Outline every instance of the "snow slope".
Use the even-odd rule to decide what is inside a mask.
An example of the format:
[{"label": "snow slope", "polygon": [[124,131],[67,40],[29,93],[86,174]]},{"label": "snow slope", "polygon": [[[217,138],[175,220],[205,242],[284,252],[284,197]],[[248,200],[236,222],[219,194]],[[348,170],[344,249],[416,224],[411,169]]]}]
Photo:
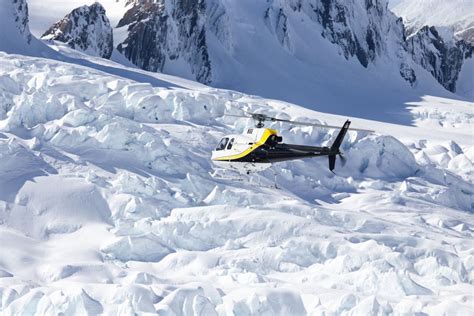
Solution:
[{"label": "snow slope", "polygon": [[[473,210],[474,148],[472,141],[473,103],[435,97],[414,98],[408,111],[413,127],[352,118],[354,127],[371,127],[378,132],[373,135],[350,132],[342,145],[347,161],[343,166],[339,161],[334,175],[328,171],[325,158],[276,164],[278,189],[272,188],[273,172],[263,172],[260,182],[219,180],[211,177],[210,151],[222,135],[243,130],[251,121],[223,116],[225,112],[259,111],[285,118],[341,124],[347,117],[316,112],[287,103],[229,91],[196,86],[183,87],[144,83],[99,70],[92,56],[89,61],[96,68],[81,65],[0,52],[0,245],[0,310],[6,314],[119,314],[148,313],[168,315],[259,314],[279,315],[328,314],[378,315],[385,314],[473,314],[474,230]],[[338,131],[275,124],[287,142],[328,145]],[[121,68],[109,60],[102,66]]]}]

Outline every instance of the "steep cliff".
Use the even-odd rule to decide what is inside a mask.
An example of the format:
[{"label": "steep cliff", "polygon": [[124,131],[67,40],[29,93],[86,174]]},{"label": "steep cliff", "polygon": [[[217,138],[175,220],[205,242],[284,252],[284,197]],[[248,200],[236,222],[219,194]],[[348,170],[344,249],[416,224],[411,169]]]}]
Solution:
[{"label": "steep cliff", "polygon": [[127,27],[128,35],[124,41],[117,46],[118,50],[135,64],[144,69],[154,71],[163,71],[166,66],[183,68],[184,72],[199,81],[208,84],[212,82],[212,73],[207,40],[208,33],[213,32],[216,36],[221,31],[220,18],[225,15],[224,7],[217,1],[189,0],[191,1],[180,0],[166,1],[162,0],[154,1],[139,0],[133,2],[131,7],[120,21],[117,27]]},{"label": "steep cliff", "polygon": [[425,26],[407,40],[407,50],[412,55],[414,60],[433,75],[437,81],[450,91],[456,92],[456,85],[459,74],[466,58],[472,58],[474,47],[470,44],[462,40],[457,41],[453,40],[452,34],[448,34],[447,38],[444,38],[435,27],[431,27]]}]

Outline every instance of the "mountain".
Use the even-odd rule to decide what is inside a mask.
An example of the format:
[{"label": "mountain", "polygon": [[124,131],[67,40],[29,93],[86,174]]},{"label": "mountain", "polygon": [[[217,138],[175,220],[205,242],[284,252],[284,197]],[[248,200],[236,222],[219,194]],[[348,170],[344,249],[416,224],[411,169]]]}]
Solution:
[{"label": "mountain", "polygon": [[452,0],[448,1],[438,0],[425,0],[421,1],[403,0],[399,0],[395,1],[391,0],[390,5],[393,12],[404,19],[404,22],[407,27],[407,34],[414,34],[424,26],[434,26],[438,28],[446,28],[450,29],[458,40],[462,39],[474,45],[474,17],[473,2],[470,0]]},{"label": "mountain", "polygon": [[[347,110],[346,100],[342,100],[332,91],[342,89],[340,78],[344,78],[353,85],[353,91],[347,91],[354,109],[363,107],[358,100],[368,101],[360,93],[367,95],[367,90],[371,90],[370,102],[376,104],[383,103],[374,91],[381,91],[382,96],[393,95],[394,103],[402,104],[399,91],[411,86],[416,88],[420,94],[432,92],[435,84],[425,76],[425,71],[434,74],[434,78],[451,92],[455,92],[456,80],[465,60],[470,54],[450,54],[450,58],[458,58],[448,77],[435,74],[448,71],[440,64],[434,65],[437,69],[433,71],[427,56],[452,49],[448,44],[442,42],[443,47],[424,47],[435,51],[414,56],[406,37],[403,22],[388,10],[386,0],[370,1],[313,1],[309,0],[287,1],[242,1],[234,2],[217,0],[199,1],[131,1],[130,8],[118,24],[124,40],[116,44],[119,51],[134,64],[143,69],[162,72],[197,80],[211,86],[234,89],[251,93],[290,101],[312,108],[342,112]],[[373,73],[384,73],[391,86],[374,79]],[[423,32],[418,36],[429,36]]]},{"label": "mountain", "polygon": [[[440,97],[445,91],[432,76],[412,62],[417,79],[412,86],[404,78],[377,73],[382,66],[376,48],[365,69],[351,43],[333,22],[332,41],[346,40],[349,56],[326,57],[343,63],[331,65],[341,73],[341,89],[332,91],[348,104],[356,89],[363,88],[359,95],[367,101],[372,91],[383,103],[375,107],[360,102],[359,113],[385,113],[391,123],[319,112],[290,103],[207,86],[178,77],[142,70],[81,52],[57,41],[46,44],[25,31],[29,26],[21,22],[27,5],[17,6],[19,0],[0,0],[0,24],[11,33],[1,34],[0,59],[0,314],[10,315],[342,315],[434,315],[474,315],[474,283],[474,226],[473,213],[474,149],[472,141],[473,102]],[[349,131],[342,144],[344,159],[338,158],[335,173],[329,172],[327,158],[282,162],[257,175],[239,175],[217,170],[210,160],[211,152],[223,136],[246,131],[255,122],[225,114],[244,115],[249,112],[264,113],[278,118],[341,126],[348,117],[354,127],[375,129],[375,133]],[[330,146],[339,130],[270,122],[266,126],[277,130],[286,143]],[[383,93],[398,82],[403,84],[398,91],[408,101],[403,104],[407,125],[396,124],[399,107]],[[285,30],[284,18],[278,12],[268,14],[275,29]],[[426,30],[433,43],[415,43],[417,53],[439,40],[432,29]],[[335,76],[318,85],[334,90]],[[276,32],[275,41],[295,45]],[[321,49],[329,52],[333,44],[325,39]],[[432,89],[435,95],[420,95],[422,89]],[[370,46],[361,45],[361,51],[370,52]],[[347,78],[371,79],[361,83]],[[400,70],[390,63],[385,70]],[[377,86],[364,86],[379,81]]]},{"label": "mountain", "polygon": [[[35,37],[40,38],[46,30],[63,17],[69,14],[73,10],[79,7],[86,5],[90,6],[96,2],[95,0],[70,0],[66,1],[58,0],[28,0],[28,5],[30,9],[30,16],[29,27],[31,32]],[[107,17],[109,20],[112,27],[116,26],[118,22],[123,16],[127,9],[125,5],[127,3],[122,0],[100,0],[99,3],[105,8]],[[114,34],[115,37],[118,34]]]},{"label": "mountain", "polygon": [[[473,91],[468,87],[472,84],[469,54],[459,53],[449,55],[460,57],[452,63],[456,66],[451,69],[441,69],[441,64],[436,64],[434,72],[430,60],[424,58],[430,55],[447,55],[441,51],[452,51],[451,40],[446,40],[443,47],[425,47],[425,51],[417,56],[410,53],[403,24],[386,7],[386,1],[371,1],[366,3],[329,1],[259,2],[240,1],[236,3],[218,0],[195,3],[154,1],[142,3],[138,1],[116,2],[105,0],[104,5],[113,18],[115,45],[132,63],[143,69],[161,72],[199,81],[215,87],[240,90],[245,92],[294,102],[311,108],[338,113],[345,113],[389,121],[393,113],[388,116],[379,105],[388,102],[384,96],[391,95],[389,108],[399,107],[396,112],[404,112],[403,104],[417,95],[440,93],[437,84],[425,75],[431,76],[448,90],[470,100],[474,98]],[[348,87],[339,78],[346,78],[353,85],[345,98],[332,92]],[[80,3],[76,0],[69,3],[54,4],[54,10],[65,11]],[[43,8],[45,3],[31,0],[37,9]],[[123,60],[122,54],[115,54],[114,60]],[[373,104],[370,111],[364,112],[367,103]],[[384,73],[384,79],[377,78],[377,73]],[[39,16],[38,21],[47,21],[43,16]],[[449,76],[435,75],[448,72]],[[196,21],[195,30],[190,23]],[[398,122],[405,121],[402,115]]]},{"label": "mountain", "polygon": [[[151,2],[147,1],[135,1],[132,8],[128,10],[118,24],[117,28],[128,26],[128,35],[124,42],[118,44],[117,49],[139,67],[146,70],[162,72],[166,64],[171,63],[180,68],[180,64],[189,69],[192,78],[206,84],[212,83],[209,55],[206,38],[206,29],[214,23],[217,31],[219,27],[219,21],[213,16],[208,16],[211,9],[219,14],[218,8],[207,8],[208,4],[202,1],[178,1],[166,6],[164,1]],[[204,23],[209,24],[204,27]]]},{"label": "mountain", "polygon": [[444,87],[450,91],[456,92],[456,87],[458,83],[458,77],[464,64],[466,59],[472,59],[474,50],[474,46],[462,40],[454,42],[451,37],[442,37],[435,27],[431,27],[425,26],[408,38],[408,51],[412,54],[415,61],[420,64],[432,74]]},{"label": "mountain", "polygon": [[63,42],[73,48],[79,49],[90,54],[102,57],[107,59],[111,57],[113,49],[113,35],[112,28],[108,19],[104,7],[97,2],[89,6],[86,5],[75,9],[67,15],[61,20],[57,22],[52,26],[42,35],[42,39],[49,40],[54,40]]}]

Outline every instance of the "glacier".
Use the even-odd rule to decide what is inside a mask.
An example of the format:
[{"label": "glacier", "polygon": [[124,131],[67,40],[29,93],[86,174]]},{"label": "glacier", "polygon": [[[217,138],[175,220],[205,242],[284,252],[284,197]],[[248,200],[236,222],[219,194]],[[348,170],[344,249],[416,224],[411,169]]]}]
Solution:
[{"label": "glacier", "polygon": [[[279,190],[272,188],[273,173],[262,173],[262,187],[248,181],[238,182],[211,178],[210,151],[222,135],[243,129],[252,122],[225,117],[225,112],[260,111],[293,119],[304,118],[331,123],[342,122],[343,117],[315,112],[295,105],[224,90],[204,88],[158,87],[107,74],[87,67],[45,59],[0,53],[1,72],[0,153],[2,157],[0,207],[2,254],[0,265],[1,310],[7,314],[44,313],[109,314],[156,313],[165,315],[214,314],[385,314],[449,312],[472,313],[474,268],[473,239],[473,147],[469,132],[472,121],[472,103],[431,97],[410,106],[417,126],[404,126],[353,118],[355,124],[374,127],[375,136],[351,131],[342,146],[347,162],[338,165],[336,175],[328,172],[326,159],[287,162],[275,166]],[[328,144],[338,131],[275,124],[287,141]]]},{"label": "glacier", "polygon": [[[277,163],[271,170],[236,181],[213,178],[210,152],[223,135],[239,132],[254,123],[250,120],[230,118],[226,113],[260,112],[281,118],[341,125],[349,117],[305,108],[295,104],[207,86],[178,77],[148,72],[75,51],[65,45],[53,44],[49,46],[33,37],[28,41],[29,30],[13,26],[10,14],[0,10],[0,22],[9,32],[0,36],[0,311],[4,315],[120,315],[143,314],[174,315],[366,315],[438,314],[463,315],[474,314],[474,188],[473,103],[443,93],[426,95],[403,94],[408,101],[396,108],[384,107],[387,122],[372,120],[364,112],[378,109],[369,104],[356,110],[363,114],[352,118],[353,126],[374,129],[374,134],[350,131],[341,146],[347,161],[338,160],[335,174],[328,171],[326,158]],[[274,123],[268,126],[277,129],[288,143],[329,145],[339,131]],[[403,109],[404,125],[388,114]],[[279,189],[274,188],[274,171]]]}]

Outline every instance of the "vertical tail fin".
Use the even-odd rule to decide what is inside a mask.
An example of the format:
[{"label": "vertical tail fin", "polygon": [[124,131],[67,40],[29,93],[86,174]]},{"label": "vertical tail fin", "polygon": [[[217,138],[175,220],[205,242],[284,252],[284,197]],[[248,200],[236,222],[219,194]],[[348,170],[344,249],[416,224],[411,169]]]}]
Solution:
[{"label": "vertical tail fin", "polygon": [[330,171],[333,171],[335,167],[336,157],[336,155],[340,153],[339,148],[342,143],[346,133],[349,128],[351,122],[348,119],[344,124],[336,138],[331,147],[331,153],[328,157],[329,163],[329,167]]},{"label": "vertical tail fin", "polygon": [[336,155],[330,155],[328,156],[329,162],[329,169],[332,173],[333,169],[334,171],[336,159]]},{"label": "vertical tail fin", "polygon": [[351,123],[348,119],[344,124],[334,142],[331,147],[331,151],[337,151],[338,153],[339,149],[340,145],[341,145],[347,131],[348,130]]}]

